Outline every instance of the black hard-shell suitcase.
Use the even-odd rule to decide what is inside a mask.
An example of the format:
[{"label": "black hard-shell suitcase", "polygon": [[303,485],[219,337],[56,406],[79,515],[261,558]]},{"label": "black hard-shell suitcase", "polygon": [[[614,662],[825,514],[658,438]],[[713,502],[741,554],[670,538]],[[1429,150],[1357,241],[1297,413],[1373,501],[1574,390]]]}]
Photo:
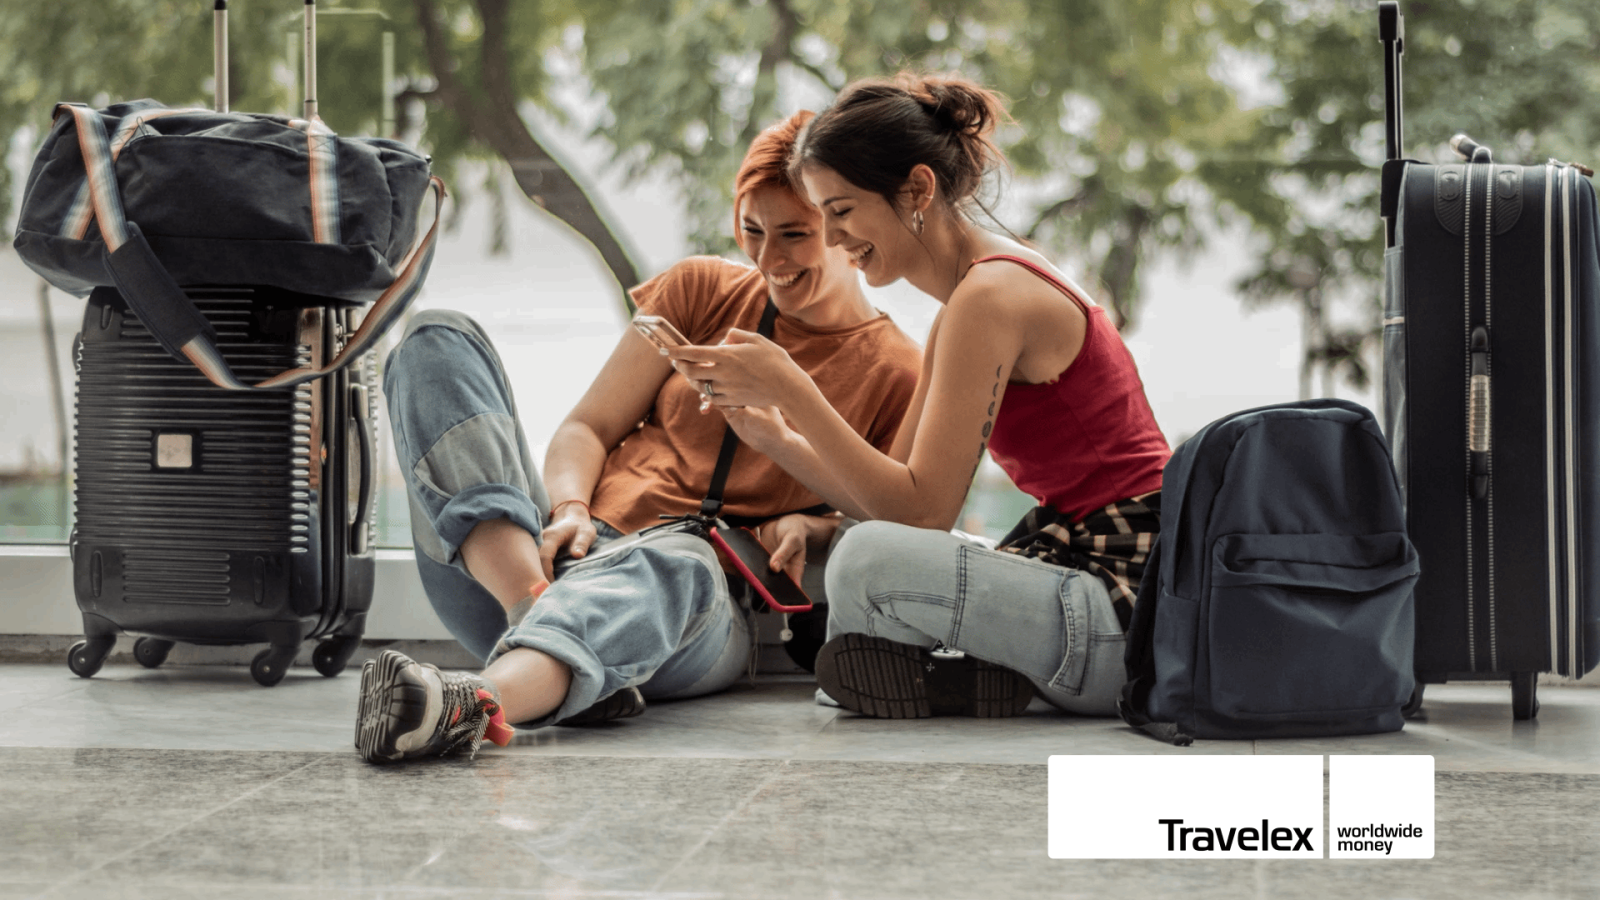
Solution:
[{"label": "black hard-shell suitcase", "polygon": [[1423,564],[1415,592],[1418,689],[1410,709],[1420,706],[1422,685],[1454,679],[1511,679],[1514,717],[1530,719],[1537,713],[1536,678],[1545,671],[1579,678],[1600,663],[1600,393],[1600,242],[1595,193],[1584,167],[1553,161],[1535,166],[1495,164],[1488,149],[1461,135],[1451,143],[1466,161],[1448,166],[1401,159],[1403,22],[1396,2],[1380,3],[1380,31],[1386,54],[1388,158],[1383,170],[1382,213],[1386,222],[1383,415],[1407,505],[1408,529]]},{"label": "black hard-shell suitcase", "polygon": [[[340,673],[360,644],[374,584],[375,353],[367,352],[326,377],[281,390],[222,390],[190,363],[170,355],[113,288],[93,290],[75,347],[75,526],[70,542],[76,596],[86,636],[69,650],[68,667],[83,678],[97,673],[121,631],[139,634],[132,653],[147,668],[162,665],[175,641],[199,644],[269,644],[252,660],[251,673],[262,686],[279,683],[306,639],[321,639],[312,656],[314,668],[328,677]],[[349,304],[274,288],[227,286],[184,290],[217,333],[216,347],[239,380],[250,385],[289,369],[328,366],[357,331],[359,312]],[[215,2],[218,109],[227,109],[226,2]],[[306,0],[307,119],[315,113],[315,0]]]},{"label": "black hard-shell suitcase", "polygon": [[[161,665],[175,640],[200,644],[268,643],[252,663],[252,675],[265,686],[281,680],[304,640],[322,638],[311,659],[318,672],[331,677],[342,670],[359,644],[373,592],[375,359],[373,353],[325,378],[283,391],[221,391],[191,366],[168,355],[111,288],[92,293],[75,350],[76,524],[71,542],[75,592],[87,638],[70,649],[69,667],[85,678],[97,672],[119,632],[139,633],[133,656],[146,667]],[[294,365],[323,364],[353,330],[351,309],[309,304],[317,298],[250,288],[213,288],[188,292],[218,331],[218,347],[240,378],[264,378]]]}]

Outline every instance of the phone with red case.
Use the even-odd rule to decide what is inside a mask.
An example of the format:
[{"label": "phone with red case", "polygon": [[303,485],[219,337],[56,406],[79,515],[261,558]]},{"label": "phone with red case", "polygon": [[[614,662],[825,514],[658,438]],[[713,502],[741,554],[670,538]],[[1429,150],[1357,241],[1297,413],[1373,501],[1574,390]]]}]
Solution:
[{"label": "phone with red case", "polygon": [[770,567],[770,553],[749,528],[714,528],[709,535],[712,543],[746,580],[771,610],[783,613],[796,613],[810,611],[813,607],[813,602],[785,571],[772,571]]}]

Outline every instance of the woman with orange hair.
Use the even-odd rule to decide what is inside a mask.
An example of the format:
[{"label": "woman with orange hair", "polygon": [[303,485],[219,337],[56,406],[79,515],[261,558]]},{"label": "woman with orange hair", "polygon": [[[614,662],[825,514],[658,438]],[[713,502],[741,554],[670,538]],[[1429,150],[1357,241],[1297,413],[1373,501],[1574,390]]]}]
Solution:
[{"label": "woman with orange hair", "polygon": [[[1006,114],[1000,96],[965,78],[905,74],[850,84],[798,139],[790,171],[822,214],[826,245],[847,252],[870,286],[905,280],[941,305],[927,338],[925,366],[902,432],[887,454],[859,440],[820,399],[807,376],[774,343],[740,330],[721,347],[684,347],[671,354],[710,390],[749,445],[765,452],[839,508],[860,507],[870,519],[841,538],[828,566],[829,636],[815,663],[820,687],[843,706],[869,715],[896,718],[949,714],[1008,716],[1023,713],[1036,694],[1065,711],[1112,716],[1123,680],[1124,633],[1159,524],[1159,493],[1170,450],[1148,401],[1133,358],[1102,307],[1034,249],[978,222],[980,186],[1003,158],[992,136]],[[1039,503],[995,551],[950,533],[985,453]],[[781,408],[782,419],[749,410]]]},{"label": "woman with orange hair", "polygon": [[[431,311],[418,315],[387,362],[385,390],[408,491],[418,570],[434,609],[459,642],[488,664],[483,673],[444,672],[389,650],[363,667],[356,744],[370,763],[475,750],[484,738],[505,744],[514,724],[583,724],[639,714],[646,700],[691,697],[723,690],[746,670],[753,645],[749,613],[732,595],[711,544],[691,533],[664,533],[606,550],[619,537],[697,509],[707,493],[726,425],[721,415],[706,415],[705,393],[638,332],[628,329],[595,380],[551,438],[542,479],[531,462],[499,358],[481,327],[460,313]],[[800,197],[785,170],[796,136],[811,114],[800,112],[755,139],[736,179],[736,237],[755,267],[711,257],[688,258],[631,291],[641,311],[667,320],[693,344],[717,344],[733,329],[755,331],[769,303],[777,309],[771,339],[807,372],[853,431],[878,449],[889,449],[912,397],[921,355],[916,344],[867,302],[844,250],[824,247],[819,213]],[[778,564],[797,572],[807,549],[832,539],[837,518],[799,513],[820,506],[821,499],[764,456],[742,446],[735,455],[723,494],[722,517],[758,525]]]}]

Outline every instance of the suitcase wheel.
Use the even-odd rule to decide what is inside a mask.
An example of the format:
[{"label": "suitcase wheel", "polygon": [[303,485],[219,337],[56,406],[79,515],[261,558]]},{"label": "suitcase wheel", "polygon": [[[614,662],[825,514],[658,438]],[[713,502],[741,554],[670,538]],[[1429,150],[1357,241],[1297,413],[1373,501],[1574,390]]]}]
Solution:
[{"label": "suitcase wheel", "polygon": [[256,654],[251,665],[251,674],[258,683],[265,687],[274,686],[282,680],[298,651],[298,646],[279,647],[273,646]]},{"label": "suitcase wheel", "polygon": [[314,668],[321,674],[327,677],[335,677],[343,671],[359,646],[361,640],[357,637],[335,636],[319,643],[313,652],[312,661]]},{"label": "suitcase wheel", "polygon": [[1511,677],[1514,720],[1522,721],[1534,719],[1538,713],[1539,705],[1536,694],[1537,673],[1529,672],[1514,672]]},{"label": "suitcase wheel", "polygon": [[1416,719],[1421,714],[1425,684],[1419,680],[1415,685],[1409,700],[1401,708],[1401,713],[1405,719]]},{"label": "suitcase wheel", "polygon": [[158,667],[165,662],[174,642],[148,637],[140,637],[134,642],[133,653],[135,660],[144,667],[153,669]]},{"label": "suitcase wheel", "polygon": [[99,671],[115,644],[115,636],[99,636],[75,642],[69,649],[68,658],[69,669],[75,674],[84,678],[90,678]]}]

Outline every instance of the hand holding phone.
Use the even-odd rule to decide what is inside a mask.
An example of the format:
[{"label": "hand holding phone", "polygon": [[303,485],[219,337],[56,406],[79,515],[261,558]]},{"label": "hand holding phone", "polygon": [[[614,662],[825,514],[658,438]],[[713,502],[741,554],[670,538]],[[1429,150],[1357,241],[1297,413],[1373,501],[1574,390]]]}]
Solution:
[{"label": "hand holding phone", "polygon": [[632,325],[639,333],[658,347],[664,356],[669,349],[686,345],[690,343],[670,322],[658,316],[639,314],[632,319]]},{"label": "hand holding phone", "polygon": [[[639,333],[658,347],[662,355],[667,355],[670,348],[689,346],[689,341],[668,321],[660,317],[640,313],[630,322]],[[700,406],[700,412],[704,413],[710,408],[712,395],[706,382],[698,382],[674,360],[673,365],[703,396]]]},{"label": "hand holding phone", "polygon": [[800,587],[784,572],[771,570],[769,553],[752,531],[746,528],[715,528],[710,533],[711,541],[718,551],[749,583],[758,596],[774,611],[785,613],[805,612],[812,609],[813,603]]}]

